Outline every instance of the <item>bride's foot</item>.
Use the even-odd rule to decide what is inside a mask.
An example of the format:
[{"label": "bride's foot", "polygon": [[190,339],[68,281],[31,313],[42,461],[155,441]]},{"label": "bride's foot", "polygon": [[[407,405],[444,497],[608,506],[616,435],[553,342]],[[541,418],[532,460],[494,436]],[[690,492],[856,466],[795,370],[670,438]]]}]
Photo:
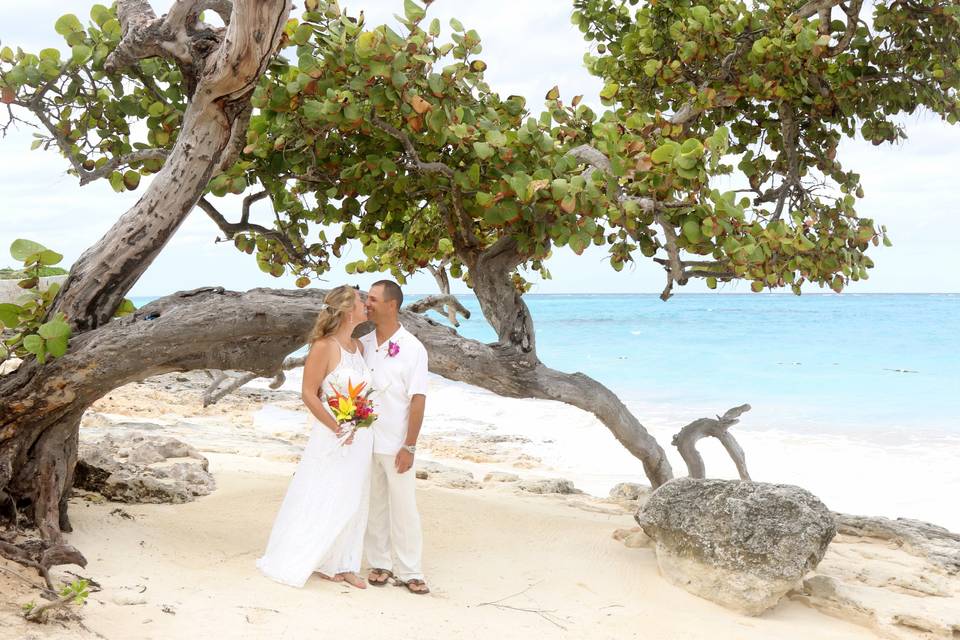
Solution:
[{"label": "bride's foot", "polygon": [[317,572],[322,579],[334,582],[344,582],[343,574],[337,574],[331,577],[327,575],[320,572]]},{"label": "bride's foot", "polygon": [[337,574],[335,577],[358,589],[366,589],[366,583],[357,574],[350,572]]}]

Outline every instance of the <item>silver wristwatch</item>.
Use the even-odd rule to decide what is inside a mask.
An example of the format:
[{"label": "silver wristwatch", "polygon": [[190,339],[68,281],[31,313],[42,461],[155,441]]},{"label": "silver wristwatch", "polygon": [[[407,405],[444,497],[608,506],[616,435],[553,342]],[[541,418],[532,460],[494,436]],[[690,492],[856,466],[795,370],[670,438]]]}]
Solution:
[{"label": "silver wristwatch", "polygon": [[408,445],[404,444],[401,448],[407,451],[412,454],[415,454],[416,449],[416,445]]}]

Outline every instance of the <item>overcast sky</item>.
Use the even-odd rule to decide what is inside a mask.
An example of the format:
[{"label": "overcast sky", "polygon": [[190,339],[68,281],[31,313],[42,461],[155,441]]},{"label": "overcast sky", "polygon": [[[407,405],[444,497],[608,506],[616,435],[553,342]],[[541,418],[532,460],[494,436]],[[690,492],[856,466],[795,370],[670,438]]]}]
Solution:
[{"label": "overcast sky", "polygon": [[[866,197],[859,205],[861,214],[886,224],[895,246],[875,249],[872,255],[877,265],[867,282],[854,283],[848,291],[855,293],[892,292],[960,292],[954,262],[956,229],[960,228],[960,127],[951,127],[928,113],[907,118],[909,141],[897,146],[874,147],[862,142],[845,143],[837,156],[847,167],[861,172]],[[579,94],[595,97],[602,84],[585,72],[581,60],[587,46],[569,20],[571,2],[564,0],[435,0],[427,15],[440,18],[448,34],[448,19],[455,14],[469,28],[475,28],[482,36],[489,83],[503,94],[526,95],[529,107],[538,114],[545,92],[556,84],[567,99]],[[0,267],[12,264],[6,249],[15,238],[30,237],[64,254],[68,265],[108,229],[118,216],[137,200],[148,180],[136,191],[118,195],[103,181],[80,188],[75,179],[65,173],[67,162],[53,152],[30,151],[31,131],[23,127],[0,142]],[[292,286],[292,277],[276,279],[261,273],[252,257],[238,253],[229,243],[214,244],[219,231],[200,210],[195,210],[134,288],[131,295],[158,295],[212,284],[240,290],[260,286]],[[665,283],[661,269],[648,261],[617,274],[610,267],[597,247],[580,257],[562,247],[549,264],[555,279],[537,284],[535,293],[604,292],[659,292]],[[57,17],[71,10],[85,23],[91,3],[84,0],[15,2],[4,0],[0,2],[0,43],[36,52],[45,47],[66,47],[52,27]],[[353,13],[363,8],[369,24],[393,20],[392,14],[402,12],[402,0],[340,0]],[[371,276],[346,276],[338,265],[328,278],[333,285],[345,281],[366,285],[376,279]],[[407,288],[412,294],[436,291],[431,276],[416,276]],[[726,285],[726,292],[749,292],[748,284]],[[707,290],[698,281],[680,290],[696,293]],[[153,0],[159,14],[171,4],[170,0]],[[358,248],[339,265],[362,256]],[[267,208],[258,210],[266,222]]]}]

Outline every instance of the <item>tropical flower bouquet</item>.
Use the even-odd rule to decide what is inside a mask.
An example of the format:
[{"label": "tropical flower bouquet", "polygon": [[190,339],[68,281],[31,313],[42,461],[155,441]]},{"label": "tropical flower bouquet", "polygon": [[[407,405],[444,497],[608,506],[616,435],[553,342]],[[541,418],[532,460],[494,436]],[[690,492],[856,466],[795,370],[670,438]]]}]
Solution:
[{"label": "tropical flower bouquet", "polygon": [[330,388],[334,393],[325,395],[324,399],[341,428],[338,432],[340,446],[347,442],[359,429],[370,427],[377,417],[373,409],[373,404],[370,398],[373,388],[367,388],[366,382],[362,382],[355,387],[348,378],[346,394],[331,384]]}]

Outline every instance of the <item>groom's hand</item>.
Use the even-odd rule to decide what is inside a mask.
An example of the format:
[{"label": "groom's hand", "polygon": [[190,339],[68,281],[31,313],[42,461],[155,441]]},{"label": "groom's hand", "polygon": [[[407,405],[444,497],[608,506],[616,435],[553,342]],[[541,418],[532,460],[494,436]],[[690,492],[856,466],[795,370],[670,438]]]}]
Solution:
[{"label": "groom's hand", "polygon": [[410,470],[413,465],[414,455],[405,449],[401,448],[398,452],[395,459],[395,467],[398,473],[402,474]]}]

